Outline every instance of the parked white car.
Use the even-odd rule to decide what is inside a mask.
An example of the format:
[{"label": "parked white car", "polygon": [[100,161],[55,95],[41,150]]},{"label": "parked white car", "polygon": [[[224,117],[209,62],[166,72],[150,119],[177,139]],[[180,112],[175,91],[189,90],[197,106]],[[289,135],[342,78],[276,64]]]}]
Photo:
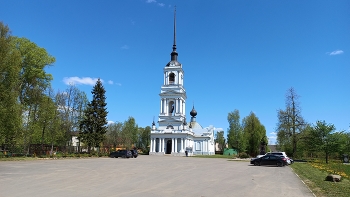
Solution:
[{"label": "parked white car", "polygon": [[287,160],[288,165],[292,164],[292,160],[287,156],[285,152],[270,152],[266,153],[266,155],[271,154],[275,155],[284,156]]}]

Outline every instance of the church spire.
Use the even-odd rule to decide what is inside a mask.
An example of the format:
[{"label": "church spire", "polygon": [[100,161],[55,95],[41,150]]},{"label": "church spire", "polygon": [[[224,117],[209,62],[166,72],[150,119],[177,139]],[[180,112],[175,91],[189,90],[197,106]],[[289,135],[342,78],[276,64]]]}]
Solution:
[{"label": "church spire", "polygon": [[172,48],[173,50],[171,54],[171,61],[177,61],[178,52],[177,54],[176,49],[176,7],[175,5],[174,12],[174,35],[173,46]]}]

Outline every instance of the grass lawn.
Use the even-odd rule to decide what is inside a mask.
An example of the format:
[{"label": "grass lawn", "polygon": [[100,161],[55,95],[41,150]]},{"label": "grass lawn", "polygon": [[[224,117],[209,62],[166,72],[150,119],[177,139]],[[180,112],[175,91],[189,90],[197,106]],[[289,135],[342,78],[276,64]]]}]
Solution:
[{"label": "grass lawn", "polygon": [[3,157],[5,158],[0,158],[0,161],[24,161],[37,160],[37,158],[33,157],[7,157],[9,158]]},{"label": "grass lawn", "polygon": [[[318,197],[346,197],[350,196],[350,183],[348,174],[345,173],[350,171],[350,165],[346,165],[338,163],[327,164],[321,163],[300,163],[296,162],[290,166],[294,171],[305,183],[314,193]],[[336,174],[343,176],[341,182],[335,182],[325,181],[326,176],[331,173]]]}]

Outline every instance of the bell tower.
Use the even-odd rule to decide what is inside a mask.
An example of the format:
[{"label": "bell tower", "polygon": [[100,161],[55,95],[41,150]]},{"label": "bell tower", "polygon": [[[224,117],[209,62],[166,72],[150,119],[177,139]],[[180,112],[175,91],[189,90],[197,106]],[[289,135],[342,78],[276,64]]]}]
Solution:
[{"label": "bell tower", "polygon": [[169,63],[167,63],[163,70],[163,85],[161,86],[160,101],[159,126],[160,130],[170,129],[175,130],[183,130],[186,123],[185,112],[186,98],[186,92],[184,86],[184,72],[182,68],[182,64],[177,60],[178,56],[176,49],[176,9],[175,7],[174,16],[174,32],[173,45],[171,54],[171,59]]}]

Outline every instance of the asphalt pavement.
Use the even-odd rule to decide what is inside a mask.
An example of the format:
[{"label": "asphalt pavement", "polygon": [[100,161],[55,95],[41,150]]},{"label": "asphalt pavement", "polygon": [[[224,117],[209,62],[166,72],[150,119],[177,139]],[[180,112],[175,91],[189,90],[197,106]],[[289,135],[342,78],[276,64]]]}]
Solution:
[{"label": "asphalt pavement", "polygon": [[73,159],[40,160],[28,161],[0,161],[0,197],[42,197],[75,197],[80,196],[85,197],[95,196],[105,197],[114,196],[149,197],[182,196],[197,197],[228,196],[246,197],[255,196],[263,197],[272,196],[297,197],[314,197],[312,193],[294,173],[290,166],[277,167],[252,166],[246,161],[231,161],[226,159],[212,158],[201,158],[141,155],[137,158],[126,159],[120,158],[95,158]]}]

